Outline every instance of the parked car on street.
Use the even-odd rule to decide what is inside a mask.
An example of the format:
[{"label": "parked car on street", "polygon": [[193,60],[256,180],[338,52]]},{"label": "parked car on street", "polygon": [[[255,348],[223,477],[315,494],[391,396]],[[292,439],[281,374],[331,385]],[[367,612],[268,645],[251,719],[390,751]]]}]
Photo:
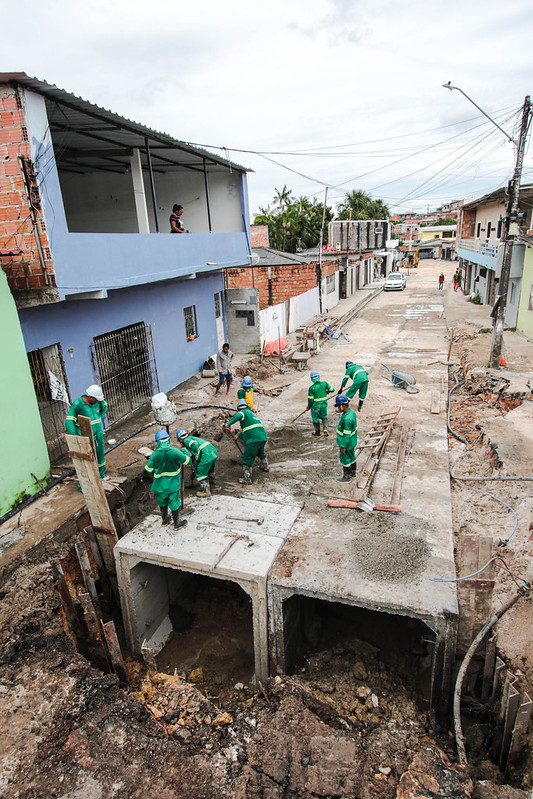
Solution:
[{"label": "parked car on street", "polygon": [[403,290],[406,286],[406,278],[404,274],[400,272],[391,272],[386,278],[384,284],[384,291],[395,290]]}]

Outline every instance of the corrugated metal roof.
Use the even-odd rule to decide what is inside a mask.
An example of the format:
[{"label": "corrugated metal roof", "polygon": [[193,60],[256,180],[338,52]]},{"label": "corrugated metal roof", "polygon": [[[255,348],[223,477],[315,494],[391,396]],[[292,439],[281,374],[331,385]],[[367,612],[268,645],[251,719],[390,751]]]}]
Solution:
[{"label": "corrugated metal roof", "polygon": [[259,262],[254,266],[290,266],[306,264],[310,263],[309,259],[302,256],[275,250],[267,247],[253,247],[252,251],[259,256]]},{"label": "corrugated metal roof", "polygon": [[94,104],[44,81],[29,76],[25,73],[0,73],[0,82],[38,93],[45,98],[49,122],[56,151],[60,151],[58,161],[66,164],[71,160],[78,161],[78,166],[90,168],[105,168],[111,171],[129,167],[129,162],[121,160],[130,154],[126,151],[136,148],[144,150],[148,141],[154,170],[190,169],[203,171],[204,162],[209,169],[234,169],[241,172],[253,171],[247,168],[204,149],[177,139],[165,133],[154,130]]}]

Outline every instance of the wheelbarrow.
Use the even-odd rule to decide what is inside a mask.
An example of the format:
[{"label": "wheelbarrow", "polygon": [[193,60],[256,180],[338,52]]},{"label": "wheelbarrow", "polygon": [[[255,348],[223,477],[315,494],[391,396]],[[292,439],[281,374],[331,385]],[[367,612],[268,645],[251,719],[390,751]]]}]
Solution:
[{"label": "wheelbarrow", "polygon": [[411,394],[419,393],[419,389],[416,385],[416,380],[413,375],[396,370],[390,370],[384,363],[380,364],[389,372],[390,376],[382,375],[382,377],[392,383],[393,386],[404,389]]}]

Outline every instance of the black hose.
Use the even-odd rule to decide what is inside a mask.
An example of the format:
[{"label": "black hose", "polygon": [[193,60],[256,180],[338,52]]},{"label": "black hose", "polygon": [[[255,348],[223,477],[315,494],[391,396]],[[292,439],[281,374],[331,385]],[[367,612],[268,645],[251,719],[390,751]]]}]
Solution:
[{"label": "black hose", "polygon": [[[47,492],[49,490],[57,485],[67,478],[75,473],[75,469],[71,468],[54,479],[38,492],[17,505],[0,518],[0,525],[14,516]],[[106,455],[117,447],[124,443],[141,432],[154,425],[156,422],[150,422],[117,442],[104,451]],[[221,410],[233,411],[236,409],[215,405],[199,405],[178,410],[176,414],[180,414],[189,410],[208,408],[215,408]]]}]

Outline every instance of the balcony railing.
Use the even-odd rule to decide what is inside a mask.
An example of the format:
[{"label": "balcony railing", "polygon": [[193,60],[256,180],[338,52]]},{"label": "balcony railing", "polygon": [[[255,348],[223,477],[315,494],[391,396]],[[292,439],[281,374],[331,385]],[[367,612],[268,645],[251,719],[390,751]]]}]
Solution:
[{"label": "balcony railing", "polygon": [[476,253],[487,256],[497,258],[499,244],[489,244],[476,239],[459,239],[459,245],[461,248],[470,252]]}]

